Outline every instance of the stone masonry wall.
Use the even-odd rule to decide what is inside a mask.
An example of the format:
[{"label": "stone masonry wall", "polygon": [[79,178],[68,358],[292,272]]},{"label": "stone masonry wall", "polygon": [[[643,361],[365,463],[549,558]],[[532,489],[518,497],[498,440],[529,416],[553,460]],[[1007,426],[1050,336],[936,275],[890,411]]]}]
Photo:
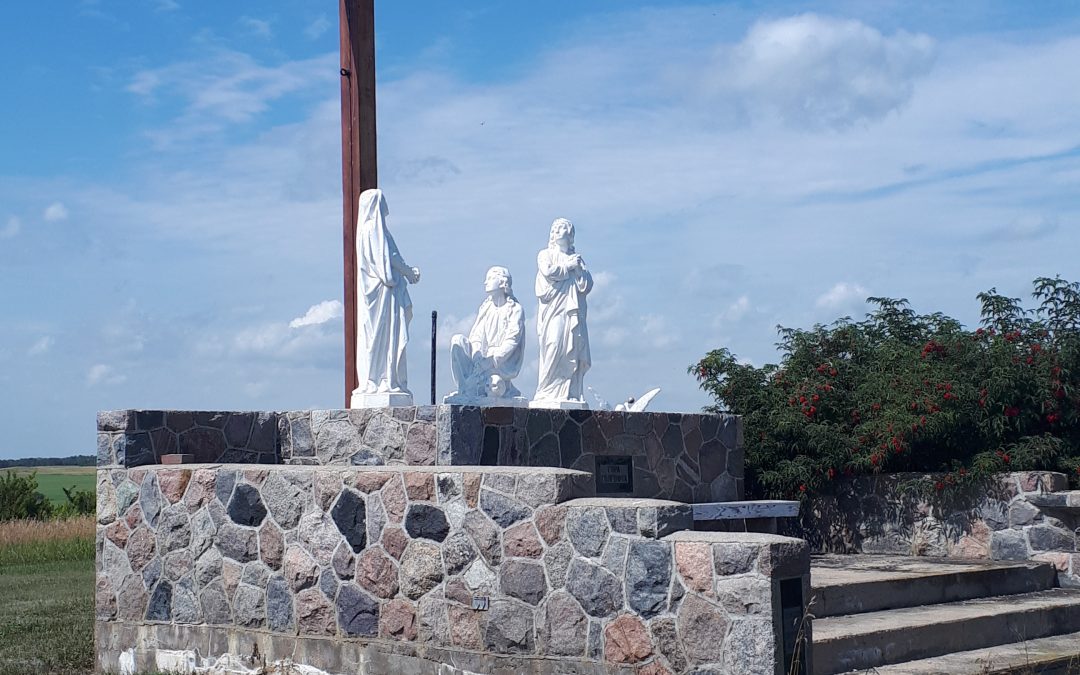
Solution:
[{"label": "stone masonry wall", "polygon": [[809,557],[806,542],[774,535],[693,532],[690,505],[656,500],[572,499],[577,472],[554,468],[384,467],[195,465],[182,467],[106,468],[98,471],[97,600],[100,669],[115,669],[118,655],[137,632],[151,629],[158,649],[187,649],[182,636],[220,629],[257,636],[272,653],[294,654],[299,638],[322,640],[322,647],[308,653],[309,665],[334,673],[346,670],[343,645],[361,643],[378,651],[446,663],[474,672],[601,673],[780,673],[779,579],[799,578],[808,594]]},{"label": "stone masonry wall", "polygon": [[573,411],[519,408],[488,408],[443,405],[373,409],[258,412],[118,411],[103,413],[98,418],[99,466],[137,466],[159,463],[162,454],[190,453],[197,462],[235,462],[340,466],[404,465],[427,466],[487,465],[561,467],[596,473],[598,457],[630,457],[633,489],[627,496],[666,499],[690,503],[741,499],[743,482],[741,420],[735,416],[645,412]]},{"label": "stone masonry wall", "polygon": [[224,462],[274,464],[278,463],[277,413],[265,412],[162,411],[157,410],[121,410],[100,412],[97,417],[98,467],[125,466],[129,467],[160,463],[163,454],[192,454],[196,462]]},{"label": "stone masonry wall", "polygon": [[815,551],[841,553],[870,553],[1012,560],[1038,559],[1052,562],[1068,574],[1076,546],[1075,523],[1065,514],[1035,505],[1045,494],[1067,489],[1067,479],[1063,474],[1051,472],[1019,472],[1002,475],[999,480],[963,488],[954,488],[929,496],[911,489],[913,482],[927,477],[921,474],[886,474],[838,481],[833,494],[815,496],[802,511],[806,516],[787,525],[786,531],[794,536],[805,537]]}]

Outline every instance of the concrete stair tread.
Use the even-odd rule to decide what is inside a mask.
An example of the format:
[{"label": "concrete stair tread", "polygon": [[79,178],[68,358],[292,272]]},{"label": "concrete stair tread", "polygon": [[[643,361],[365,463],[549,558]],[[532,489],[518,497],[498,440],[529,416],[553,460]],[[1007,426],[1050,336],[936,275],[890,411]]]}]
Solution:
[{"label": "concrete stair tread", "polygon": [[1054,607],[1075,606],[1080,607],[1080,590],[1058,588],[1028,594],[979,598],[937,605],[903,608],[832,617],[815,620],[813,626],[815,644],[850,636],[863,635],[921,627],[933,624],[947,625],[987,616],[1024,613]]},{"label": "concrete stair tread", "polygon": [[813,621],[814,675],[827,675],[929,658],[950,653],[980,649],[1080,630],[1080,590],[1057,588],[1024,594],[978,598],[942,604],[910,607],[817,619]]},{"label": "concrete stair tread", "polygon": [[881,581],[903,580],[931,576],[983,571],[994,569],[1029,569],[1044,563],[997,561],[975,559],[957,559],[879,555],[816,555],[811,557],[811,586],[815,590],[825,587]]},{"label": "concrete stair tread", "polygon": [[1066,673],[1080,669],[1080,632],[1076,632],[956,653],[874,668],[870,671],[879,675],[991,675],[1022,674],[1051,671]]},{"label": "concrete stair tread", "polygon": [[1055,572],[1048,563],[1032,561],[1015,562],[953,559],[921,558],[884,555],[822,555],[811,559],[812,613],[818,618],[954,602],[983,597],[1008,595],[1046,590],[1055,586]]}]

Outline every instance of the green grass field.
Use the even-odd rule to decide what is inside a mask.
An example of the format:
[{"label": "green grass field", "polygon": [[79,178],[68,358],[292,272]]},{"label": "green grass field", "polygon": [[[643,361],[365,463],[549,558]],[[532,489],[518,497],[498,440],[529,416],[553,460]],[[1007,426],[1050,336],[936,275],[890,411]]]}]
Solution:
[{"label": "green grass field", "polygon": [[23,475],[35,472],[38,484],[38,490],[54,504],[59,505],[67,502],[63,489],[73,487],[93,492],[96,488],[96,467],[57,466],[47,467],[12,467],[11,470],[18,474]]},{"label": "green grass field", "polygon": [[38,674],[81,675],[93,672],[94,655],[93,632],[94,610],[94,549],[92,520],[87,517],[81,526],[74,522],[28,526],[15,522],[0,524],[0,675],[34,675]]}]

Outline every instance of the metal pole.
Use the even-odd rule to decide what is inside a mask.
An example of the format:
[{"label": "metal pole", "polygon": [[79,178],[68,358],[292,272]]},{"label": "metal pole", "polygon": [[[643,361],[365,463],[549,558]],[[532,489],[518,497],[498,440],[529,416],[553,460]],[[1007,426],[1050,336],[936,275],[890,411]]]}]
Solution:
[{"label": "metal pole", "polygon": [[431,314],[431,362],[430,393],[431,405],[436,405],[436,377],[437,355],[437,311],[433,310]]}]

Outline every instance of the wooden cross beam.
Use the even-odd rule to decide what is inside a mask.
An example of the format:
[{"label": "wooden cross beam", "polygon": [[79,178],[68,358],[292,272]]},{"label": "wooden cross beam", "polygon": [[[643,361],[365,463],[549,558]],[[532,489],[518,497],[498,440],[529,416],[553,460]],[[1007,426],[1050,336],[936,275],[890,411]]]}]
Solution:
[{"label": "wooden cross beam", "polygon": [[341,88],[344,281],[345,370],[345,408],[350,407],[351,393],[357,386],[356,358],[357,344],[357,297],[355,244],[359,195],[366,189],[377,187],[375,60],[374,0],[339,0]]}]

